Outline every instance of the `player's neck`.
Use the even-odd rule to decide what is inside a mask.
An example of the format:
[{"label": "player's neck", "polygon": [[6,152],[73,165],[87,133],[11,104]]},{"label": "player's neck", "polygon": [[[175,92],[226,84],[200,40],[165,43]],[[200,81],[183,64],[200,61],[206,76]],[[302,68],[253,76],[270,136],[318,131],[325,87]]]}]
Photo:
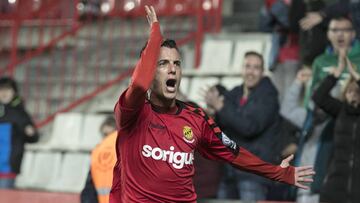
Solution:
[{"label": "player's neck", "polygon": [[159,106],[155,104],[152,104],[153,109],[157,112],[161,113],[172,114],[176,114],[178,110],[178,108],[175,104],[172,106]]},{"label": "player's neck", "polygon": [[174,99],[159,100],[159,99],[152,98],[150,101],[153,107],[158,112],[162,113],[175,114],[177,111],[176,100]]}]

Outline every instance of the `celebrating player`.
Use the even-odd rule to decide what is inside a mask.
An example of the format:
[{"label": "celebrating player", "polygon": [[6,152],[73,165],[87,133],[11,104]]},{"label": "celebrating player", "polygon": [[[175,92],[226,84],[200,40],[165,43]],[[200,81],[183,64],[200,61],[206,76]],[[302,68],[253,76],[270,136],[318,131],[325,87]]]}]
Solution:
[{"label": "celebrating player", "polygon": [[302,183],[313,181],[307,176],[315,174],[311,167],[293,167],[288,164],[292,157],[285,158],[279,166],[267,163],[261,160],[254,155],[239,146],[223,134],[213,121],[198,107],[176,100],[181,78],[181,58],[176,43],[172,40],[163,40],[154,7],[145,6],[148,21],[151,28],[150,36],[146,46],[143,51],[134,71],[130,85],[121,95],[115,107],[115,114],[117,126],[119,132],[116,145],[118,159],[114,171],[113,185],[110,196],[110,202],[116,203],[123,202],[196,202],[196,196],[192,180],[194,173],[194,151],[198,150],[205,158],[227,162],[239,169],[255,173],[273,180],[295,185],[302,188],[308,188]]}]

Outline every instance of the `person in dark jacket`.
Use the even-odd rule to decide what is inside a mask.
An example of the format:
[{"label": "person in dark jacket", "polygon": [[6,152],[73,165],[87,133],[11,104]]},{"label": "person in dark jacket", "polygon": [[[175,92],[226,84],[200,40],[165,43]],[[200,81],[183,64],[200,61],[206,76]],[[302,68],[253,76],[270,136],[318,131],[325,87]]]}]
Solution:
[{"label": "person in dark jacket", "polygon": [[[275,157],[279,154],[276,150],[277,137],[280,119],[279,112],[278,94],[276,89],[269,78],[264,76],[264,65],[262,55],[255,52],[246,52],[244,60],[243,74],[244,80],[244,84],[236,87],[222,97],[215,88],[208,91],[205,96],[205,100],[208,106],[215,110],[215,117],[216,121],[224,132],[227,135],[241,146],[246,148],[267,162],[275,162]],[[219,198],[240,198],[242,200],[265,200],[270,186],[269,182],[261,177],[244,172],[237,171],[233,168],[227,167],[226,177],[220,186],[219,194]],[[235,180],[235,182],[230,181]]]},{"label": "person in dark jacket", "polygon": [[22,101],[18,94],[18,89],[14,80],[8,77],[0,78],[0,188],[13,188],[16,175],[20,173],[20,169],[24,150],[24,145],[27,141],[31,143],[38,141],[39,136],[30,116],[26,111]]},{"label": "person in dark jacket", "polygon": [[330,96],[330,91],[336,84],[345,67],[345,63],[340,63],[337,69],[333,69],[331,74],[327,76],[316,91],[313,97],[316,104],[325,111],[336,119],[334,134],[334,155],[331,161],[330,167],[326,175],[324,183],[320,195],[320,201],[334,203],[342,202],[349,203],[355,203],[360,202],[360,176],[359,172],[360,168],[360,150],[359,146],[360,140],[360,74],[356,72],[355,68],[348,58],[346,58],[346,65],[351,76],[350,81],[346,87],[344,93],[344,101],[341,101]]}]

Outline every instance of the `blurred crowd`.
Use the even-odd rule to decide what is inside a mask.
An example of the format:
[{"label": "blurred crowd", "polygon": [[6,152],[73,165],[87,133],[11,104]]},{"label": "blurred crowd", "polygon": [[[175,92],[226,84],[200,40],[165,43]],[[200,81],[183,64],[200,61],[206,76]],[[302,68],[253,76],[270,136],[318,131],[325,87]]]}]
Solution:
[{"label": "blurred crowd", "polygon": [[359,202],[360,177],[357,172],[360,166],[360,156],[358,147],[360,140],[360,113],[360,85],[359,68],[360,63],[359,28],[360,1],[292,0],[267,0],[261,12],[260,31],[272,33],[272,48],[269,65],[272,75],[271,79],[264,74],[264,57],[255,52],[247,52],[244,57],[244,63],[242,69],[244,83],[229,91],[218,85],[210,88],[203,94],[209,112],[227,135],[238,143],[268,162],[276,163],[292,154],[296,155],[293,161],[294,166],[305,165],[313,165],[316,173],[310,190],[297,189],[277,183],[272,183],[260,177],[238,171],[228,165],[222,168],[222,176],[216,196],[220,198],[251,200],[287,200],[307,203],[316,202]]}]

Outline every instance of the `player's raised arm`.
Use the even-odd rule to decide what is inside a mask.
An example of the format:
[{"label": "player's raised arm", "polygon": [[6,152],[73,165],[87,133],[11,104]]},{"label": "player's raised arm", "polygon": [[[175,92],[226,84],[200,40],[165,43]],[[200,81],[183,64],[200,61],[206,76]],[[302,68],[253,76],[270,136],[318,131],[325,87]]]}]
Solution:
[{"label": "player's raised arm", "polygon": [[148,20],[151,30],[149,39],[145,48],[141,53],[141,57],[138,62],[135,68],[134,72],[132,76],[131,82],[127,91],[123,103],[124,107],[129,108],[135,108],[144,103],[145,99],[146,92],[150,87],[155,74],[160,47],[162,40],[160,29],[155,10],[152,6],[145,6],[147,20]]},{"label": "player's raised arm", "polygon": [[153,7],[145,6],[146,16],[149,23],[150,29],[150,35],[146,45],[142,51],[140,58],[136,65],[135,69],[132,76],[130,84],[127,90],[120,96],[119,100],[116,104],[115,109],[115,117],[117,122],[117,126],[119,130],[127,126],[133,122],[141,106],[144,105],[147,91],[150,87],[156,71],[158,57],[162,40],[162,37],[156,13]]}]

